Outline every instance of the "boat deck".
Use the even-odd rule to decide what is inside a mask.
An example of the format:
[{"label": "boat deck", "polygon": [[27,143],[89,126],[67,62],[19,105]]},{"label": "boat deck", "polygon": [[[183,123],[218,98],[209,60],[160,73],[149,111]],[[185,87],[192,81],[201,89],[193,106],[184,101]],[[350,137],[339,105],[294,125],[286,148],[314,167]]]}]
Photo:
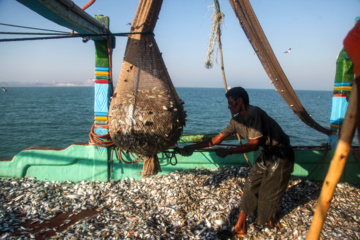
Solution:
[{"label": "boat deck", "polygon": [[[238,208],[241,201],[244,182],[250,167],[231,167],[229,168],[184,170],[141,180],[128,179],[108,182],[92,181],[70,182],[38,181],[33,178],[16,178],[0,179],[1,190],[0,221],[0,239],[24,236],[40,239],[51,237],[65,239],[102,239],[107,238],[130,239],[231,239],[233,228],[238,216]],[[248,235],[243,239],[305,239],[310,226],[322,183],[305,180],[300,184],[300,179],[292,178],[277,215],[280,223],[275,229],[263,228],[255,224],[255,217],[248,217]],[[320,239],[360,239],[360,212],[359,185],[342,183],[337,186]]]}]

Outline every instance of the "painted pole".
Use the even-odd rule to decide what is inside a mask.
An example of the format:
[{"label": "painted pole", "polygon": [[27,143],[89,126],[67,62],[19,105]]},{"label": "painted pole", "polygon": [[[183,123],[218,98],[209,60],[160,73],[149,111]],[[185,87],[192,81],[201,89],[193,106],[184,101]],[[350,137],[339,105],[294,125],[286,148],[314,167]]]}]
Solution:
[{"label": "painted pole", "polygon": [[328,142],[329,146],[335,148],[338,142],[338,140],[343,123],[346,112],[348,106],[349,96],[352,89],[352,84],[354,77],[353,64],[344,48],[339,53],[336,63],[336,72],[334,86],[332,102],[332,108],[330,120],[330,127],[332,131],[337,134],[329,134]]},{"label": "painted pole", "polygon": [[[353,81],[351,93],[348,106],[341,131],[339,141],[337,145],[335,153],[330,165],[327,175],[324,181],[322,189],[317,204],[316,209],[307,238],[308,240],[319,239],[323,224],[324,224],[336,186],[341,177],[351,150],[351,145],[358,123],[359,111],[358,113],[360,85],[359,84],[360,79],[359,74],[359,66],[360,62],[358,56],[359,56],[360,36],[360,26],[358,22],[359,18],[356,18],[356,25],[347,35],[344,40],[344,47],[348,52],[354,64],[353,69],[353,74],[349,73],[349,78],[353,77],[354,73],[357,77]],[[349,71],[338,71],[344,73]]]},{"label": "painted pole", "polygon": [[[94,101],[94,128],[93,130],[96,135],[104,135],[108,133],[108,129],[107,124],[109,107],[110,103],[110,98],[113,93],[112,81],[111,70],[111,65],[112,47],[114,49],[115,41],[113,36],[110,40],[109,36],[107,40],[100,40],[94,41],[95,45],[95,83],[94,88],[95,92]],[[109,17],[101,15],[96,15],[95,19],[102,23],[109,29]],[[102,150],[105,150],[105,147],[98,147]]]},{"label": "painted pole", "polygon": [[327,214],[336,186],[339,181],[342,174],[349,155],[352,141],[355,132],[357,121],[358,92],[359,90],[358,84],[359,78],[354,80],[353,89],[351,93],[348,107],[343,124],[341,132],[339,141],[337,145],[335,153],[330,165],[327,175],[324,181],[320,195],[317,204],[316,209],[309,232],[307,238],[308,240],[319,239],[323,224],[326,218]]}]

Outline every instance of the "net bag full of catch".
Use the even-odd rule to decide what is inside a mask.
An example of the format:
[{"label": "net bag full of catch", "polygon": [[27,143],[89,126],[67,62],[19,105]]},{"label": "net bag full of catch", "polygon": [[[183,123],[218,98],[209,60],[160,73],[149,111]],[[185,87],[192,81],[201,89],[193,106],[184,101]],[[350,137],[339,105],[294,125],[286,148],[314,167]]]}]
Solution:
[{"label": "net bag full of catch", "polygon": [[163,151],[176,144],[182,133],[185,122],[186,114],[183,108],[183,103],[179,98],[173,85],[152,32],[155,26],[161,6],[162,1],[156,0],[151,1],[147,0],[141,0],[138,7],[131,29],[131,33],[140,33],[129,35],[121,70],[117,85],[111,101],[108,118],[108,122],[109,132],[113,142],[120,148],[126,151],[141,154],[155,154]]}]

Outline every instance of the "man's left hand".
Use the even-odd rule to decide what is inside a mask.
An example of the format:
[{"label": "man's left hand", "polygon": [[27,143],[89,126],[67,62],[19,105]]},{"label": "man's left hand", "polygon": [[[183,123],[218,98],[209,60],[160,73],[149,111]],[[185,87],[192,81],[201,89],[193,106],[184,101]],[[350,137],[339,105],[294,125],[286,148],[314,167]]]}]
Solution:
[{"label": "man's left hand", "polygon": [[228,155],[229,155],[228,149],[226,148],[220,148],[216,150],[216,155],[222,158],[224,158]]},{"label": "man's left hand", "polygon": [[175,148],[175,152],[179,153],[182,156],[187,157],[192,155],[195,149],[188,148],[184,147],[185,148],[177,148],[179,147]]}]

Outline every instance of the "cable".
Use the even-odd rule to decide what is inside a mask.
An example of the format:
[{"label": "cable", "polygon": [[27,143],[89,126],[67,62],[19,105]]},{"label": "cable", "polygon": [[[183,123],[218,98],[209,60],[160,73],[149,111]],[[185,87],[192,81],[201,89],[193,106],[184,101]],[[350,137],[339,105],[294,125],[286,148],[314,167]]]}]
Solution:
[{"label": "cable", "polygon": [[29,29],[38,30],[53,32],[64,33],[68,33],[68,32],[53,30],[46,29],[36,28],[23,26],[15,25],[8,24],[2,23],[0,23],[0,25],[14,27]]},{"label": "cable", "polygon": [[121,33],[101,34],[77,34],[71,35],[71,34],[64,36],[64,34],[58,35],[60,36],[48,37],[41,37],[35,38],[37,37],[29,38],[16,38],[0,39],[0,42],[5,42],[22,41],[41,40],[61,39],[68,38],[79,38],[101,36],[118,36],[125,37],[129,35],[138,34],[154,34],[151,32],[129,32],[127,33]]},{"label": "cable", "polygon": [[43,33],[27,32],[0,32],[0,34],[13,35],[47,35],[64,36],[71,36],[71,34],[69,33]]},{"label": "cable", "polygon": [[107,48],[108,52],[109,68],[109,78],[111,86],[111,91],[110,96],[112,96],[114,92],[114,89],[112,75],[112,57],[111,50],[112,52],[111,48],[110,39],[110,35],[107,35]]}]

